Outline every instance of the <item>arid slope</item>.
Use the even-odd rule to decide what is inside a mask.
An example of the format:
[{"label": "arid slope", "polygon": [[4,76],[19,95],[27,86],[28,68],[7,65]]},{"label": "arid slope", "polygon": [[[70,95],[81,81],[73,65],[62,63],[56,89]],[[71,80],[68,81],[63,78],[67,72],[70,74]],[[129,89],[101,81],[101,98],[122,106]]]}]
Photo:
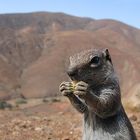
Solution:
[{"label": "arid slope", "polygon": [[56,13],[38,12],[40,13],[18,14],[10,14],[0,15],[0,85],[0,99],[6,99],[14,97],[24,96],[28,98],[51,96],[54,96],[58,94],[58,87],[61,81],[68,79],[66,72],[68,61],[67,61],[69,56],[79,51],[91,48],[109,48],[113,60],[114,66],[119,76],[122,90],[124,98],[125,96],[132,97],[132,95],[136,95],[139,93],[140,77],[139,73],[140,69],[140,40],[139,42],[140,34],[140,30],[138,29],[118,21],[105,19],[101,20],[95,20],[88,18],[82,18],[71,16],[61,13]]}]

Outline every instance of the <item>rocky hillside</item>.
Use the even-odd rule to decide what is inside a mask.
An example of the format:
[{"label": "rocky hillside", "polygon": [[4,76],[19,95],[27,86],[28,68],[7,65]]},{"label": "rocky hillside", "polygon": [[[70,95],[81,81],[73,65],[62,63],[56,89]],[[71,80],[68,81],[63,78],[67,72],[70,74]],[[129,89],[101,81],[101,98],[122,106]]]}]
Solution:
[{"label": "rocky hillside", "polygon": [[[112,20],[96,20],[88,18],[83,18],[67,15],[62,13],[58,13],[38,12],[39,13],[19,14],[10,14],[0,15],[0,98],[3,99],[15,98],[16,97],[23,96],[27,98],[40,97],[53,96],[58,95],[58,87],[61,81],[69,79],[68,78],[65,72],[66,70],[68,57],[72,54],[86,49],[93,48],[109,48],[111,54],[113,59],[114,66],[119,76],[123,94],[123,96],[128,97],[135,95],[137,96],[140,91],[140,77],[139,73],[140,69],[140,30],[131,26],[125,24],[121,22]],[[134,97],[133,101],[137,100]]]}]

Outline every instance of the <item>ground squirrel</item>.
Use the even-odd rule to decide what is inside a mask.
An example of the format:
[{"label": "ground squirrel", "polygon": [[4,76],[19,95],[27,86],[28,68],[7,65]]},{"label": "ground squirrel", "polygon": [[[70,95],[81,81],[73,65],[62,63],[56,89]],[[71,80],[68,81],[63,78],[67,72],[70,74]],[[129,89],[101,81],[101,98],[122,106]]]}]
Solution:
[{"label": "ground squirrel", "polygon": [[[70,82],[62,82],[59,88],[62,95],[67,96],[72,104],[79,112],[83,113],[84,120],[83,140],[136,140],[136,136],[133,128],[125,112],[121,102],[120,88],[118,79],[115,73],[111,59],[108,49],[93,49],[84,51],[75,55],[70,58],[70,64],[67,72],[72,81]],[[76,82],[75,86],[74,88],[72,80]]]}]

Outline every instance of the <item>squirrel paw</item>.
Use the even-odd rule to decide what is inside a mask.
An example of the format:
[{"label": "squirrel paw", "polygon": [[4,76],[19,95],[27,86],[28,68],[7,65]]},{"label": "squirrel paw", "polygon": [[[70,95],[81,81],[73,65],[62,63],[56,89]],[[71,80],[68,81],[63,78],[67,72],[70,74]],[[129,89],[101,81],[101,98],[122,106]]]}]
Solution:
[{"label": "squirrel paw", "polygon": [[88,84],[82,81],[81,81],[77,83],[74,91],[74,94],[82,98],[83,97],[87,94],[88,88],[89,87]]},{"label": "squirrel paw", "polygon": [[63,96],[67,96],[73,93],[72,89],[73,87],[71,82],[62,82],[59,87],[59,90]]}]

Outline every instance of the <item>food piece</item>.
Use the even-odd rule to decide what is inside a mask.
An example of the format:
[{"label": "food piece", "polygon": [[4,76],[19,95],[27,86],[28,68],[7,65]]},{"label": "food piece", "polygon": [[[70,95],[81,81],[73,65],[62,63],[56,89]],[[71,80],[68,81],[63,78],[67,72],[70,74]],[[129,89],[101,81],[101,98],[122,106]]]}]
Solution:
[{"label": "food piece", "polygon": [[70,90],[74,91],[77,83],[76,81],[72,81],[72,89]]},{"label": "food piece", "polygon": [[75,89],[77,82],[76,81],[72,81],[72,85],[74,89]]}]

